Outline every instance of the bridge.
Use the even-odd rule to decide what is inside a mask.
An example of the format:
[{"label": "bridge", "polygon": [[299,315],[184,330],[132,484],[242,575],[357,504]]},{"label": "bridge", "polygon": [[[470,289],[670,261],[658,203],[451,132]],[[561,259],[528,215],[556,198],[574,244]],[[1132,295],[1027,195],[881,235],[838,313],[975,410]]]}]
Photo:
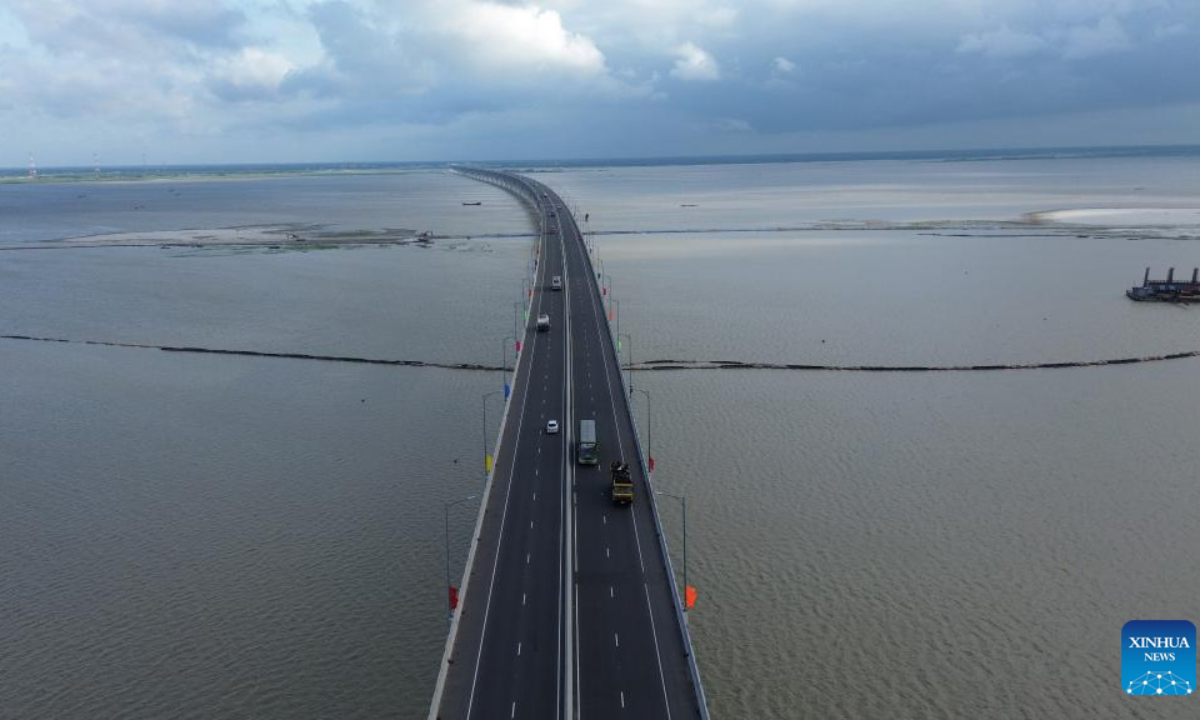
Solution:
[{"label": "bridge", "polygon": [[[453,613],[428,720],[647,718],[708,719],[707,706],[657,509],[649,471],[629,406],[630,391],[620,371],[617,340],[606,317],[602,290],[585,241],[566,203],[548,186],[517,174],[472,168],[456,168],[463,176],[497,185],[516,195],[535,214],[540,228],[526,326],[518,339],[520,351],[462,580],[458,606]],[[635,488],[634,504],[621,508],[610,501],[609,462],[628,461]],[[594,420],[600,451],[600,465],[577,465],[576,442],[582,420]],[[540,313],[550,316],[550,331],[536,331],[533,321]],[[549,420],[558,420],[559,433],[547,433]],[[550,287],[554,276],[561,276],[561,292]]]}]

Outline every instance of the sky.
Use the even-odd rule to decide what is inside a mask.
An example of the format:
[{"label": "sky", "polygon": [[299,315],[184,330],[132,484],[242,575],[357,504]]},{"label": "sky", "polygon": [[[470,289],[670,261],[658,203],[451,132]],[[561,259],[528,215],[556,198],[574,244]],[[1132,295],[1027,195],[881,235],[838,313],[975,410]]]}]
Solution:
[{"label": "sky", "polygon": [[519,0],[0,0],[0,167],[68,165],[611,158],[1100,145],[1200,144],[1200,0]]}]

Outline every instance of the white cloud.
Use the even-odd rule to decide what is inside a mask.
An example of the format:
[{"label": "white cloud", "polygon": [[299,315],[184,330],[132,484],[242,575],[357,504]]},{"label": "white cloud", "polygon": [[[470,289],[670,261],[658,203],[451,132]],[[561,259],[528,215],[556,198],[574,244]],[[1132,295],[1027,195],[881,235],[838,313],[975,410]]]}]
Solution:
[{"label": "white cloud", "polygon": [[295,69],[295,65],[285,56],[256,47],[247,47],[233,55],[220,58],[214,63],[215,75],[235,87],[246,90],[256,89],[269,90],[277,90],[286,75]]},{"label": "white cloud", "polygon": [[961,38],[957,49],[958,53],[976,53],[993,60],[1012,59],[1036,54],[1047,47],[1047,41],[1039,35],[1011,30],[1006,24],[995,30],[965,35]]},{"label": "white cloud", "polygon": [[780,56],[775,58],[773,62],[774,69],[784,73],[792,73],[796,68],[796,64],[784,57]]},{"label": "white cloud", "polygon": [[714,81],[720,79],[720,71],[716,60],[707,52],[693,43],[687,42],[675,48],[676,60],[670,74],[675,77],[687,81]]},{"label": "white cloud", "polygon": [[489,2],[467,2],[460,7],[461,13],[446,13],[442,31],[463,41],[455,50],[467,53],[475,57],[485,66],[497,69],[530,66],[546,69],[563,69],[590,74],[602,74],[606,72],[604,56],[589,37],[566,30],[558,12],[531,6],[515,6]]},{"label": "white cloud", "polygon": [[1104,16],[1093,26],[1076,26],[1067,30],[1064,40],[1063,58],[1069,60],[1080,60],[1111,53],[1131,49],[1133,45],[1121,24],[1113,16]]}]

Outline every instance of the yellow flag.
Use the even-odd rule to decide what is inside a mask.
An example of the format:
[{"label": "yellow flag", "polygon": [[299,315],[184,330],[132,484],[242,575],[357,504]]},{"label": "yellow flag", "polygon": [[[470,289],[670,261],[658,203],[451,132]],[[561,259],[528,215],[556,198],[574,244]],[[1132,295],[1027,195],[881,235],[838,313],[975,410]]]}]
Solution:
[{"label": "yellow flag", "polygon": [[493,462],[493,458],[490,453],[485,455],[485,460],[486,472],[490,474],[492,471]]}]

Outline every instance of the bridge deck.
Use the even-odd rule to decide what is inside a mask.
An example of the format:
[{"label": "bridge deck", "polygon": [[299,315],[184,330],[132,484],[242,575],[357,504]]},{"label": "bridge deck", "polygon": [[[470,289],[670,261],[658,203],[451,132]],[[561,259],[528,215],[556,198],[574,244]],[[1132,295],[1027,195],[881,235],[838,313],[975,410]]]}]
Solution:
[{"label": "bridge deck", "polygon": [[[654,502],[594,269],[574,218],[559,197],[546,186],[518,176],[473,170],[467,175],[506,186],[534,208],[544,229],[529,321],[544,312],[552,317],[549,333],[526,329],[512,397],[464,581],[463,606],[450,634],[430,718],[708,718]],[[635,486],[635,502],[629,507],[614,507],[608,495],[608,463],[616,459],[628,461]],[[576,466],[572,444],[582,419],[595,420],[602,456],[598,466]],[[562,429],[557,436],[544,433],[547,419],[557,419]],[[563,277],[563,291],[550,291],[550,277]]]}]

